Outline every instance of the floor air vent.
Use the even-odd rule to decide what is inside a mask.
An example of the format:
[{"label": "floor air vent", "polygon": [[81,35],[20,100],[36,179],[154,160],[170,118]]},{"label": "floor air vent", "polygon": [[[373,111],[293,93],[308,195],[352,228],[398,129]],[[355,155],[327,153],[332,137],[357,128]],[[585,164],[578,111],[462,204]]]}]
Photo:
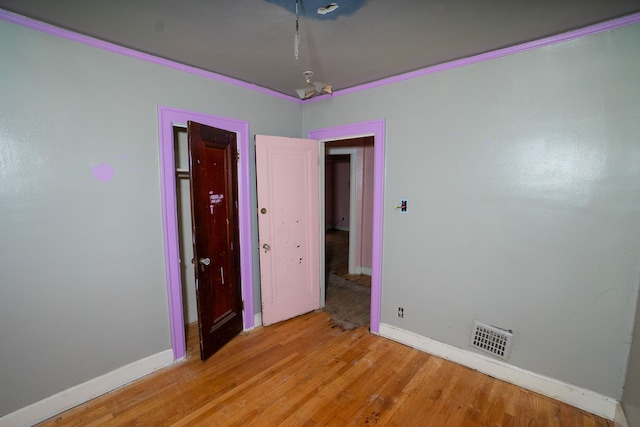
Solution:
[{"label": "floor air vent", "polygon": [[474,326],[471,338],[471,347],[478,349],[484,352],[502,359],[506,360],[509,356],[511,349],[513,339],[513,335],[512,331],[501,329],[474,320]]}]

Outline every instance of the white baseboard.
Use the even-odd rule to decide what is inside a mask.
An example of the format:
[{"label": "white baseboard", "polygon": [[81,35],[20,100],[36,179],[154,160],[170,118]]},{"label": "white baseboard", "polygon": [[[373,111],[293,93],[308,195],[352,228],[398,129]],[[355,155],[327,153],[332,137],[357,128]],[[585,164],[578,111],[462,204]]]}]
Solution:
[{"label": "white baseboard", "polygon": [[254,316],[254,328],[257,327],[262,326],[262,313],[260,312],[261,313],[256,313]]},{"label": "white baseboard", "polygon": [[66,410],[86,402],[96,397],[123,386],[151,373],[174,363],[172,350],[166,350],[161,352],[128,364],[108,373],[72,387],[0,418],[0,427],[30,426],[54,416]]},{"label": "white baseboard", "polygon": [[361,269],[361,274],[367,275],[370,276],[372,275],[372,269],[373,268],[369,267],[362,266]]},{"label": "white baseboard", "polygon": [[341,226],[335,225],[330,228],[341,231],[349,231],[349,226]]},{"label": "white baseboard", "polygon": [[[614,399],[589,390],[572,385],[553,378],[544,376],[468,350],[462,349],[425,337],[416,334],[388,324],[380,323],[380,335],[393,340],[478,371],[499,379],[566,403],[610,420],[616,420],[618,413],[619,402]],[[620,408],[621,416],[624,416]],[[625,427],[622,423],[619,427]]]},{"label": "white baseboard", "polygon": [[629,427],[629,425],[625,414],[621,404],[622,403],[618,402],[615,409],[615,415],[613,419],[614,423],[616,427]]}]

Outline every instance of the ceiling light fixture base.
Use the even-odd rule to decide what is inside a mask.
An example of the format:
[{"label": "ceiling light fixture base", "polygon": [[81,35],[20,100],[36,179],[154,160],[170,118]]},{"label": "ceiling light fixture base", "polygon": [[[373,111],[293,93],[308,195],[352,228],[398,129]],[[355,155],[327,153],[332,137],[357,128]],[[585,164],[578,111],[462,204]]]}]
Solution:
[{"label": "ceiling light fixture base", "polygon": [[317,95],[324,94],[332,94],[332,85],[322,82],[315,82],[311,79],[314,75],[314,71],[308,70],[302,73],[306,83],[307,83],[307,87],[298,89],[295,90],[300,99],[305,100]]}]

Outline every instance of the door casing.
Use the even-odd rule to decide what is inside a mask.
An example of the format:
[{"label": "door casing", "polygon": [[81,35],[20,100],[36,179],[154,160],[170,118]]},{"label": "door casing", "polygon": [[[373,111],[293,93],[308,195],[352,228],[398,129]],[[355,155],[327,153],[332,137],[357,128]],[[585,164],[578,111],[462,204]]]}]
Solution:
[{"label": "door casing", "polygon": [[[371,121],[309,131],[308,138],[319,141],[320,174],[324,174],[324,157],[325,149],[324,142],[368,136],[374,136],[374,184],[372,250],[371,299],[370,333],[379,334],[381,309],[382,253],[384,199],[385,143],[385,124],[384,120]],[[320,283],[325,283],[325,266],[326,262],[324,250],[321,251]],[[321,306],[324,305],[325,297],[324,286],[320,286],[320,298]],[[324,227],[324,204],[320,203],[321,223]],[[321,248],[325,247],[325,235],[321,232]],[[320,179],[320,185],[324,186],[324,175]],[[323,186],[320,192],[320,197],[324,197]]]},{"label": "door casing", "polygon": [[243,312],[243,326],[245,330],[254,328],[253,269],[252,238],[251,228],[252,216],[250,193],[249,126],[248,122],[163,106],[159,106],[158,110],[163,221],[165,256],[169,310],[169,320],[174,361],[185,357],[186,351],[180,270],[175,171],[173,126],[186,124],[190,120],[236,133],[239,154],[238,175],[238,223],[240,235],[240,247],[241,293],[245,308]]},{"label": "door casing", "polygon": [[[240,156],[238,168],[238,190],[242,295],[245,307],[243,314],[244,330],[253,328],[255,324],[253,312],[254,300],[253,296],[254,284],[254,257],[252,247],[252,218],[255,213],[251,207],[250,190],[251,186],[249,152],[249,122],[164,106],[158,106],[162,207],[170,330],[174,360],[183,359],[186,353],[179,258],[179,243],[176,208],[176,193],[173,130],[173,124],[185,124],[189,119],[208,125],[236,132],[238,137],[238,149]],[[309,131],[308,138],[324,142],[333,140],[355,138],[361,136],[374,136],[374,210],[373,214],[371,308],[370,332],[379,334],[380,324],[381,292],[384,183],[385,124],[384,120],[371,121]],[[324,157],[324,144],[320,143],[319,148],[322,160]],[[325,265],[324,252],[321,250],[321,266]],[[321,267],[321,283],[325,282],[324,272]],[[321,301],[324,301],[324,294],[321,290]],[[324,248],[324,237],[320,245]]]}]

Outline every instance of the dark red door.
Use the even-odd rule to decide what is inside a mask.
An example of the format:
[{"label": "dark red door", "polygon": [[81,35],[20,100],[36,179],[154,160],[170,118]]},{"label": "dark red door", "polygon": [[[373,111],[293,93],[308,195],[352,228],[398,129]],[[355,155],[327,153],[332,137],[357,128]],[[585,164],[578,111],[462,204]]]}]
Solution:
[{"label": "dark red door", "polygon": [[196,291],[201,357],[204,361],[239,333],[242,329],[242,304],[240,282],[239,238],[237,196],[237,145],[235,133],[188,121],[188,133],[190,161],[191,207],[192,217]]}]

